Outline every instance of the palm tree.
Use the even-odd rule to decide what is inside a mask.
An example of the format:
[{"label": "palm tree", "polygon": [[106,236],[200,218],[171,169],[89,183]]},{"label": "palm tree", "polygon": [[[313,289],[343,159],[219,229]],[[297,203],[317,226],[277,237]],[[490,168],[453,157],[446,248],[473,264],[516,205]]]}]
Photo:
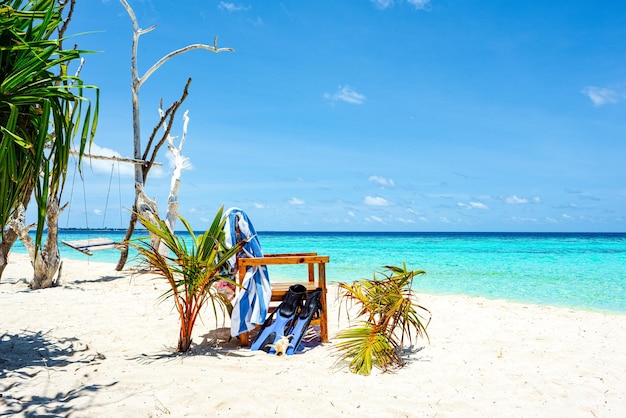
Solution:
[{"label": "palm tree", "polygon": [[[70,65],[80,59],[82,51],[62,49],[63,36],[77,0],[13,0],[0,3],[0,197],[0,234],[2,241],[0,248],[0,276],[6,264],[8,251],[17,237],[14,232],[8,233],[4,230],[22,204],[25,208],[33,195],[37,205],[36,250],[40,248],[50,199],[58,205],[63,190],[73,137],[78,135],[80,140],[78,148],[80,158],[93,138],[97,124],[98,102],[98,89],[84,84],[77,75],[67,75]],[[85,89],[93,89],[96,93],[95,109],[84,95]]]},{"label": "palm tree", "polygon": [[372,280],[357,280],[351,284],[339,283],[339,292],[346,308],[354,303],[357,307],[357,317],[364,319],[356,325],[339,332],[336,337],[339,341],[334,346],[340,353],[340,360],[349,361],[349,369],[356,374],[369,375],[373,365],[386,372],[395,367],[402,367],[404,363],[400,355],[407,339],[412,344],[414,331],[416,337],[427,337],[426,329],[430,320],[430,313],[426,308],[415,303],[412,289],[413,277],[425,274],[423,270],[409,271],[403,262],[403,267],[386,266],[387,273],[375,273]]},{"label": "palm tree", "polygon": [[[139,257],[148,268],[147,273],[155,273],[168,282],[170,289],[163,295],[163,299],[172,298],[180,317],[180,330],[177,351],[182,352],[188,351],[191,345],[194,324],[206,302],[210,301],[214,313],[217,317],[217,307],[230,312],[230,301],[218,292],[214,284],[220,281],[226,281],[236,286],[227,267],[227,261],[238,253],[244,243],[239,243],[226,249],[224,225],[227,218],[222,218],[223,206],[218,212],[208,230],[203,234],[196,236],[191,227],[183,217],[179,216],[191,238],[191,245],[187,245],[186,241],[172,232],[164,221],[157,217],[151,219],[138,215],[139,221],[160,243],[147,238],[129,242],[139,253]],[[171,256],[160,251],[161,242],[167,247]]]}]

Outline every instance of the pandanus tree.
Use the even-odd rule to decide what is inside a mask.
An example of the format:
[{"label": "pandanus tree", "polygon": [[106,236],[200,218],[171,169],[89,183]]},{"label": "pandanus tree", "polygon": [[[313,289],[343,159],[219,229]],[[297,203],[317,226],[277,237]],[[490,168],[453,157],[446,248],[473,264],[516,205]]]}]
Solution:
[{"label": "pandanus tree", "polygon": [[[18,236],[24,209],[34,196],[37,207],[36,235],[31,253],[34,264],[50,262],[50,268],[57,270],[59,258],[56,237],[49,237],[57,229],[55,213],[49,213],[49,207],[57,212],[63,189],[73,139],[79,137],[77,148],[80,158],[93,139],[97,123],[98,89],[84,84],[78,75],[83,51],[63,48],[64,34],[73,12],[76,0],[14,0],[0,2],[0,226],[0,276],[6,265],[8,253]],[[30,287],[45,287],[54,283],[49,280],[39,280],[36,273]],[[42,247],[43,235],[47,220],[50,231],[46,246]],[[95,90],[95,107],[85,95],[87,89]],[[74,76],[69,74],[73,64],[77,72]],[[13,222],[14,228],[4,229]]]}]

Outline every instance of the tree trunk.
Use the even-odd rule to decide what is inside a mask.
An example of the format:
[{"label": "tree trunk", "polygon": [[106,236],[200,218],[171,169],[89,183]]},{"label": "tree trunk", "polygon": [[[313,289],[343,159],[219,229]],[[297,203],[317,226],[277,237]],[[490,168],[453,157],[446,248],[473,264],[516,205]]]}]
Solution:
[{"label": "tree trunk", "polygon": [[[138,191],[137,200],[137,205],[138,213],[140,216],[149,220],[154,224],[157,224],[157,220],[159,219],[158,212],[158,207],[155,201],[149,198],[142,189]],[[151,234],[151,245],[155,248],[159,248],[160,242],[159,238]]]},{"label": "tree trunk", "polygon": [[190,335],[185,334],[184,336],[182,330],[180,335],[177,348],[177,352],[184,353],[188,351],[190,347],[192,342],[192,338],[191,335]]},{"label": "tree trunk", "polygon": [[[155,220],[158,215],[158,208],[156,202],[149,198],[145,193],[142,186],[138,183],[135,184],[136,194],[136,203],[133,208],[130,218],[129,228],[127,230],[124,239],[125,242],[131,239],[139,215],[151,220]],[[128,245],[124,245],[121,251],[120,258],[116,267],[116,271],[121,271],[124,267],[128,259],[129,247]],[[151,244],[157,248],[158,248],[159,242],[155,241]]]},{"label": "tree trunk", "polygon": [[[156,26],[145,29],[140,28],[133,10],[126,0],[119,0],[126,10],[133,24],[133,36],[131,58],[131,86],[133,114],[133,131],[134,159],[148,163],[143,165],[135,165],[135,200],[129,226],[125,235],[125,242],[131,238],[138,218],[136,214],[137,209],[141,214],[140,193],[144,193],[144,186],[148,173],[165,138],[163,138],[151,151],[152,137],[149,142],[142,156],[140,121],[140,104],[139,95],[140,89],[144,82],[169,59],[195,49],[201,49],[211,51],[215,53],[224,52],[234,52],[233,48],[217,48],[217,36],[213,41],[213,45],[199,44],[192,44],[169,53],[151,66],[143,76],[139,76],[137,61],[138,43],[139,37],[153,30]],[[122,270],[128,258],[128,245],[122,251],[116,269],[118,271]],[[172,117],[187,95],[187,89],[191,81],[191,77],[186,84],[182,98],[172,106]],[[152,155],[147,162],[148,156],[151,152]],[[163,116],[161,122],[166,121]]]},{"label": "tree trunk", "polygon": [[192,336],[193,324],[194,320],[190,317],[188,309],[185,313],[181,314],[181,326],[179,334],[179,339],[177,349],[178,352],[184,353],[188,351],[191,345],[192,341]]},{"label": "tree trunk", "polygon": [[[171,179],[167,210],[165,222],[170,231],[174,231],[177,220],[179,203],[178,199],[178,195],[180,187],[180,179],[183,171],[189,168],[188,159],[182,155],[182,150],[186,137],[188,121],[188,110],[183,113],[183,131],[178,147],[174,143],[175,137],[167,134],[168,148],[174,159],[174,168]],[[170,251],[162,242],[159,248],[159,253],[166,256]],[[162,118],[164,115],[163,109],[159,109]],[[164,127],[167,133],[167,128],[165,124]]]},{"label": "tree trunk", "polygon": [[[136,205],[133,205],[132,211],[130,217],[130,221],[129,226],[124,237],[124,242],[130,240],[133,234],[136,223],[138,219]],[[129,245],[125,245],[121,248],[121,252],[119,260],[116,266],[116,271],[122,271],[127,261],[129,252]]]},{"label": "tree trunk", "polygon": [[[9,253],[13,245],[19,237],[16,231],[9,226],[3,233],[2,239],[0,243],[0,280],[2,276],[5,269],[8,264],[8,259]],[[25,194],[26,197],[22,200],[21,204],[24,208],[26,210],[30,201],[30,197],[32,192],[32,189]],[[18,215],[17,211],[14,216]]]},{"label": "tree trunk", "polygon": [[47,214],[47,220],[48,232],[45,243],[43,248],[37,251],[36,246],[28,232],[33,227],[25,225],[25,211],[23,206],[21,206],[16,217],[10,221],[10,227],[15,231],[26,248],[29,254],[34,270],[33,278],[29,285],[30,289],[37,289],[48,288],[59,285],[60,280],[62,263],[60,258],[60,254],[58,244],[58,218],[61,211],[59,208],[59,201],[57,197],[50,197],[48,201]]},{"label": "tree trunk", "polygon": [[59,205],[59,200],[56,196],[49,199],[47,214],[47,221],[48,231],[43,250],[39,251],[34,262],[34,276],[29,286],[32,289],[49,288],[60,284],[62,262],[61,261],[58,243],[58,220],[60,212]]},{"label": "tree trunk", "polygon": [[5,269],[8,264],[8,256],[13,244],[17,241],[18,237],[17,233],[11,228],[8,228],[3,234],[2,239],[0,243],[0,280],[2,276]]}]

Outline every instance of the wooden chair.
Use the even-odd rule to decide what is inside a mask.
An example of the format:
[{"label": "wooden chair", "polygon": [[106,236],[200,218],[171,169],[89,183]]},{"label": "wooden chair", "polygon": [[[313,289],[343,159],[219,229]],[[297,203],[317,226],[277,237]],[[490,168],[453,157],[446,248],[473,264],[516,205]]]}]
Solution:
[{"label": "wooden chair", "polygon": [[[237,263],[239,283],[241,285],[246,272],[246,267],[251,266],[259,266],[264,265],[268,266],[268,271],[270,265],[289,265],[306,264],[308,273],[307,278],[299,281],[280,282],[276,281],[271,283],[272,292],[270,304],[270,313],[274,310],[287,293],[290,286],[298,283],[304,285],[308,291],[314,290],[322,287],[321,308],[320,317],[312,319],[311,324],[315,324],[320,326],[320,338],[323,343],[328,343],[327,301],[326,303],[326,281],[325,264],[329,262],[329,257],[317,255],[317,253],[296,253],[294,254],[274,254],[266,255],[262,257],[238,258]],[[249,346],[249,333],[244,333],[240,335],[240,341],[242,346]]]}]

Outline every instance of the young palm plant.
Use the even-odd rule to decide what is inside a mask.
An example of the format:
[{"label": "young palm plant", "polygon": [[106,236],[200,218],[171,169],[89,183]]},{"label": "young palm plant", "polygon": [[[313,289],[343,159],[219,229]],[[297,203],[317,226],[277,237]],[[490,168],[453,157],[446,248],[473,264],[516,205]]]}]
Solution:
[{"label": "young palm plant", "polygon": [[337,333],[335,347],[340,354],[338,359],[349,362],[349,369],[355,374],[370,375],[373,365],[384,371],[404,365],[401,355],[406,339],[412,346],[414,338],[428,337],[426,329],[430,320],[430,311],[424,307],[415,303],[412,289],[413,277],[425,274],[423,270],[409,271],[403,262],[403,267],[385,266],[386,272],[375,273],[372,280],[357,280],[351,284],[339,283],[340,298],[347,312],[351,306],[356,306],[356,316],[361,320],[356,324]]},{"label": "young palm plant", "polygon": [[209,301],[217,318],[217,308],[229,310],[230,302],[219,293],[213,285],[219,281],[226,281],[236,285],[229,275],[226,266],[227,260],[239,251],[242,244],[238,244],[229,249],[224,246],[225,233],[223,229],[225,221],[222,217],[223,206],[218,212],[209,229],[201,235],[196,236],[188,222],[181,215],[179,218],[185,227],[191,238],[191,245],[187,244],[184,239],[174,234],[167,226],[165,222],[157,218],[152,220],[139,216],[140,223],[154,236],[168,248],[170,254],[164,255],[159,250],[160,244],[148,239],[128,243],[137,250],[141,259],[152,271],[169,282],[170,290],[163,294],[163,299],[172,298],[180,317],[180,329],[177,352],[187,352],[191,345],[193,327],[204,305]]}]

